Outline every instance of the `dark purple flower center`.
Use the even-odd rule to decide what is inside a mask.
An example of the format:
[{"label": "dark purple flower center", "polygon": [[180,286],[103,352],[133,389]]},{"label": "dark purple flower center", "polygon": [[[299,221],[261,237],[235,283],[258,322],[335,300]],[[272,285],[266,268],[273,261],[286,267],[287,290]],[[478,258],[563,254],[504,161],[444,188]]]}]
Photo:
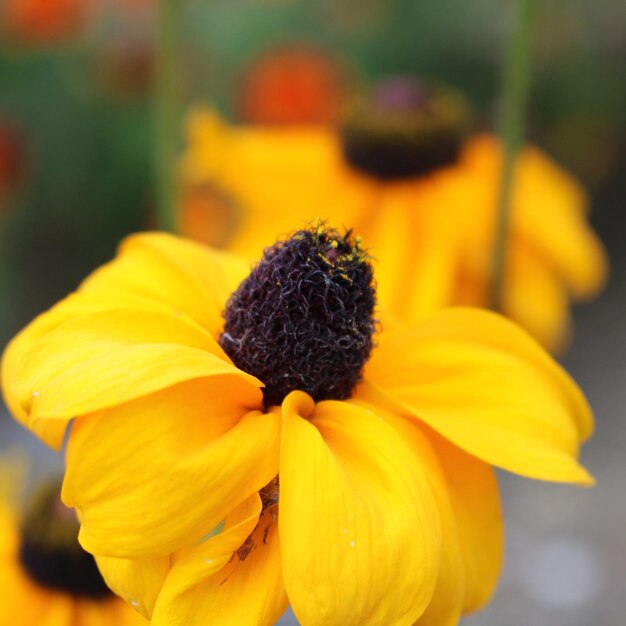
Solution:
[{"label": "dark purple flower center", "polygon": [[263,257],[229,300],[224,313],[224,328],[219,340],[221,346],[239,368],[259,378],[266,385],[263,391],[266,406],[278,405],[293,390],[306,391],[315,401],[348,398],[361,377],[362,369],[370,354],[375,323],[373,317],[375,302],[372,268],[358,238],[320,226],[295,232],[289,239],[278,242],[265,250]]},{"label": "dark purple flower center", "polygon": [[38,585],[74,596],[96,600],[102,600],[112,597],[112,593],[106,585],[98,569],[93,556],[83,550],[77,539],[79,525],[74,511],[64,506],[60,500],[60,484],[56,482],[47,486],[38,493],[27,510],[22,522],[19,552],[19,559],[25,573]]},{"label": "dark purple flower center", "polygon": [[382,179],[402,179],[426,174],[438,168],[455,162],[469,126],[469,112],[462,97],[454,90],[440,85],[428,84],[410,77],[395,77],[382,82],[375,86],[370,93],[355,98],[347,108],[341,127],[342,143],[346,160],[355,168],[369,175]]}]

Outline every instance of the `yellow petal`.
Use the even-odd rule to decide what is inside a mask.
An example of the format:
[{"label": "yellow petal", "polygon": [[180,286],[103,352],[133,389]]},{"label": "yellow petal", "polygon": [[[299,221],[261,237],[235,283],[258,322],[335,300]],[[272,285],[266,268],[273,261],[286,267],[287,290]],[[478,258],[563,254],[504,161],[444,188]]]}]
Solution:
[{"label": "yellow petal", "polygon": [[197,541],[222,520],[236,505],[268,483],[278,473],[279,418],[274,414],[264,415],[257,411],[246,412],[246,399],[232,377],[217,377],[183,384],[74,422],[68,446],[67,467],[62,496],[66,503],[78,509],[82,525],[79,538],[85,549],[93,554],[126,558],[131,557],[164,555]]},{"label": "yellow petal", "polygon": [[465,585],[463,607],[463,613],[479,609],[487,603],[495,591],[502,564],[504,535],[503,522],[497,479],[494,470],[488,465],[453,445],[429,429],[427,435],[438,456],[445,475],[447,490],[452,505],[460,540],[465,572]]},{"label": "yellow petal", "polygon": [[235,368],[212,337],[190,320],[150,311],[111,310],[73,318],[60,325],[32,344],[30,349],[15,366],[12,392],[20,401],[22,409],[29,417],[29,424],[37,433],[39,419],[69,419],[134,399],[185,380],[218,376],[234,379],[252,406],[260,406],[259,381]]},{"label": "yellow petal", "polygon": [[249,264],[244,260],[229,254],[211,249],[190,241],[164,233],[149,233],[130,237],[121,244],[118,257],[92,274],[80,287],[81,294],[104,299],[131,298],[135,301],[162,305],[172,311],[186,314],[216,336],[222,325],[221,314],[227,299],[249,272]]},{"label": "yellow petal", "polygon": [[372,384],[363,384],[357,392],[357,396],[377,402],[387,402],[394,408],[420,419],[461,448],[489,463],[532,478],[588,484],[593,480],[576,461],[580,442],[588,436],[592,428],[592,415],[582,393],[567,375],[530,337],[506,319],[486,311],[467,309],[450,309],[409,328],[380,335],[379,344],[365,370],[366,379]]},{"label": "yellow petal", "polygon": [[[118,258],[93,273],[81,286],[78,292],[67,297],[49,311],[39,316],[10,342],[2,357],[2,384],[5,401],[16,419],[27,427],[29,421],[30,399],[23,397],[23,387],[18,385],[23,375],[23,360],[35,343],[69,320],[81,316],[114,309],[133,309],[137,311],[154,311],[181,317],[189,316],[216,338],[222,325],[221,315],[226,299],[248,272],[248,263],[228,254],[208,249],[191,242],[160,233],[131,236],[122,244]],[[67,423],[60,421],[42,426],[40,436],[54,447],[60,447]]]},{"label": "yellow petal", "polygon": [[[205,626],[209,615],[212,623],[221,626],[272,626],[286,609],[288,604],[283,584],[277,528],[270,512],[266,512],[259,518],[261,504],[258,495],[244,503],[226,519],[224,531],[203,543],[188,550],[179,556],[167,579],[152,618],[152,626]],[[251,534],[252,548],[242,561],[236,552]]]},{"label": "yellow petal", "polygon": [[440,558],[440,566],[434,594],[426,610],[416,622],[417,626],[456,626],[461,617],[466,589],[466,573],[458,527],[452,505],[449,484],[439,459],[429,440],[413,420],[405,419],[381,408],[363,403],[363,405],[386,420],[402,437],[411,448],[417,462],[422,468],[434,495],[440,517],[442,530],[442,546]]},{"label": "yellow petal", "polygon": [[108,587],[117,595],[124,599],[128,604],[145,617],[149,619],[170,567],[170,556],[149,558],[121,559],[110,557],[95,557],[100,571]]},{"label": "yellow petal", "polygon": [[410,449],[395,430],[382,419],[363,407],[335,401],[320,402],[315,408],[310,397],[301,392],[293,392],[282,402],[283,432],[280,469],[281,484],[279,525],[286,588],[295,613],[301,623],[312,626],[332,623],[353,626],[410,624],[422,614],[432,598],[438,572],[441,541],[441,530],[435,502],[423,472]]},{"label": "yellow petal", "polygon": [[[31,404],[22,397],[21,376],[23,375],[22,366],[23,359],[35,342],[68,320],[80,315],[102,310],[103,305],[100,300],[87,302],[77,294],[72,294],[60,302],[47,312],[39,316],[34,320],[14,338],[10,341],[2,356],[2,389],[5,402],[16,419],[27,428],[29,424],[29,415],[27,410]],[[58,432],[55,439],[48,442],[55,447],[59,449],[63,439],[67,421],[63,420],[59,425]]]}]

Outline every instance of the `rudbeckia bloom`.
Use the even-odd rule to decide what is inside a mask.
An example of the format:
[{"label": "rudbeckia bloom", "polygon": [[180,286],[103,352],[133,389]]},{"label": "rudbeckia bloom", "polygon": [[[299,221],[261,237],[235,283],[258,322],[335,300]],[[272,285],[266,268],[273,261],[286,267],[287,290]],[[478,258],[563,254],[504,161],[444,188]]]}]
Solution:
[{"label": "rudbeckia bloom", "polygon": [[79,525],[74,512],[60,502],[60,481],[42,488],[21,520],[9,502],[0,502],[0,585],[2,589],[2,600],[0,604],[0,624],[15,626],[103,626],[113,624],[123,626],[140,626],[148,623],[109,590],[102,579],[93,557],[81,548],[77,540]]},{"label": "rudbeckia bloom", "polygon": [[143,234],[126,239],[116,259],[94,273],[70,296],[33,322],[8,345],[1,368],[6,401],[16,418],[53,446],[60,447],[71,419],[62,499],[79,511],[81,545],[94,554],[109,585],[158,626],[216,624],[273,625],[290,602],[302,625],[451,625],[490,599],[499,573],[502,545],[502,522],[493,465],[536,479],[588,484],[593,480],[576,460],[580,443],[590,435],[593,420],[583,395],[566,373],[525,333],[497,314],[473,309],[445,310],[412,326],[396,327],[376,312],[371,263],[358,238],[319,226],[301,231],[265,250],[262,260],[251,270],[244,259],[165,234]]},{"label": "rudbeckia bloom", "polygon": [[[502,155],[499,140],[489,135],[468,136],[468,111],[459,95],[448,88],[397,78],[381,85],[367,98],[357,98],[349,108],[340,132],[322,128],[269,129],[255,126],[228,128],[207,110],[193,110],[188,119],[188,148],[181,165],[184,186],[191,198],[197,188],[214,190],[213,200],[229,198],[228,230],[216,226],[221,218],[214,204],[206,207],[204,223],[196,216],[203,210],[196,202],[194,223],[184,218],[193,202],[184,203],[181,211],[185,235],[225,247],[255,259],[273,232],[288,232],[294,219],[315,220],[323,206],[324,217],[352,226],[361,233],[380,263],[377,272],[380,303],[400,321],[411,321],[446,305],[487,306]],[[581,186],[539,149],[528,144],[522,151],[516,167],[502,312],[528,330],[548,349],[557,353],[566,346],[570,333],[569,300],[586,300],[596,295],[605,282],[608,265],[603,247],[588,225],[587,198]]]}]

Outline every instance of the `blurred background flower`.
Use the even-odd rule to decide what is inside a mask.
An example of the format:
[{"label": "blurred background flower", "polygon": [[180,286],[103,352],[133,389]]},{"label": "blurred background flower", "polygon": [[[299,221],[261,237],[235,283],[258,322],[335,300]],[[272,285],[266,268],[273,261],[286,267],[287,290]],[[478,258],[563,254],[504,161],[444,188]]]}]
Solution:
[{"label": "blurred background flower", "polygon": [[341,66],[340,62],[320,49],[297,43],[265,51],[251,63],[242,76],[237,110],[240,118],[245,122],[255,124],[322,124],[336,121],[344,94],[347,89],[347,73]]},{"label": "blurred background flower", "polygon": [[[499,140],[490,134],[467,136],[470,127],[468,107],[456,91],[406,76],[385,80],[344,108],[340,129],[302,125],[269,129],[262,125],[228,127],[213,111],[193,109],[187,121],[188,147],[180,163],[183,186],[180,220],[182,233],[204,242],[233,249],[255,261],[272,235],[288,232],[295,224],[328,218],[354,228],[363,238],[376,260],[380,307],[400,321],[414,320],[447,305],[468,305],[488,308],[499,184],[502,168],[502,149]],[[608,269],[604,248],[588,224],[588,199],[581,185],[536,147],[526,145],[518,161],[512,201],[512,220],[501,311],[524,327],[554,353],[562,350],[570,338],[570,301],[592,298],[604,286]]]},{"label": "blurred background flower", "polygon": [[26,489],[17,483],[22,463],[12,469],[10,461],[4,461],[0,470],[0,561],[0,581],[3,591],[3,598],[0,604],[0,623],[15,626],[30,626],[37,624],[55,626],[97,626],[114,623],[123,626],[140,626],[148,623],[108,589],[99,572],[93,557],[81,548],[77,539],[79,526],[75,512],[62,504],[60,498],[61,480],[47,478],[35,489],[28,490],[27,503],[22,512],[17,503],[18,495]]}]

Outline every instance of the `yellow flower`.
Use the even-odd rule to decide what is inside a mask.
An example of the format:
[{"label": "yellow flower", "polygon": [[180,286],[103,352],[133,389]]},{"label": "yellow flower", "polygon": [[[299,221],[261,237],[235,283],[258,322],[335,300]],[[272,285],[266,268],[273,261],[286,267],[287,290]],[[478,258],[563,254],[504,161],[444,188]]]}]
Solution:
[{"label": "yellow flower", "polygon": [[[402,164],[382,157],[379,144],[351,146],[349,155],[340,135],[325,128],[300,128],[226,127],[210,110],[196,109],[188,117],[188,147],[180,168],[189,199],[201,183],[229,200],[228,236],[224,237],[223,217],[211,205],[204,209],[190,200],[183,201],[181,221],[185,235],[212,245],[220,245],[254,260],[273,233],[289,231],[295,223],[321,218],[352,225],[371,246],[371,254],[381,262],[378,268],[379,298],[384,307],[402,321],[411,321],[444,306],[469,304],[487,308],[497,197],[502,157],[498,139],[487,135],[472,136],[460,146],[452,143],[439,155],[433,148],[450,141],[450,119],[441,120],[448,134],[425,136],[422,159],[402,171]],[[525,328],[550,351],[560,352],[567,344],[570,333],[569,301],[594,297],[605,283],[608,265],[604,249],[587,222],[587,197],[578,183],[537,148],[529,145],[522,151],[516,170],[512,219],[502,312]],[[452,118],[452,114],[443,99],[438,106]],[[382,170],[379,176],[372,172],[376,166],[401,169]],[[203,227],[199,227],[198,213],[205,215]],[[186,217],[195,209],[195,223]],[[388,131],[384,118],[378,123]]]},{"label": "yellow flower", "polygon": [[123,626],[140,626],[148,623],[123,602],[112,594],[103,582],[92,556],[84,552],[77,542],[78,524],[74,513],[61,503],[59,497],[60,484],[55,484],[41,492],[21,524],[15,511],[6,501],[0,502],[0,586],[3,590],[0,605],[0,624],[18,626],[101,626],[112,624]]},{"label": "yellow flower", "polygon": [[11,342],[3,357],[2,378],[6,401],[17,419],[53,446],[60,447],[71,419],[63,499],[79,511],[81,545],[94,554],[109,585],[158,626],[217,624],[271,625],[290,603],[303,626],[328,624],[449,626],[490,599],[499,574],[502,546],[502,523],[494,465],[530,478],[586,484],[593,481],[576,460],[580,444],[592,431],[592,417],[583,395],[563,370],[522,331],[499,315],[472,309],[449,309],[408,327],[383,326],[372,345],[374,295],[370,263],[358,240],[321,227],[299,232],[269,249],[252,273],[243,259],[165,234],[138,235],[125,240],[116,259],[87,278],[78,291],[35,320]]}]

